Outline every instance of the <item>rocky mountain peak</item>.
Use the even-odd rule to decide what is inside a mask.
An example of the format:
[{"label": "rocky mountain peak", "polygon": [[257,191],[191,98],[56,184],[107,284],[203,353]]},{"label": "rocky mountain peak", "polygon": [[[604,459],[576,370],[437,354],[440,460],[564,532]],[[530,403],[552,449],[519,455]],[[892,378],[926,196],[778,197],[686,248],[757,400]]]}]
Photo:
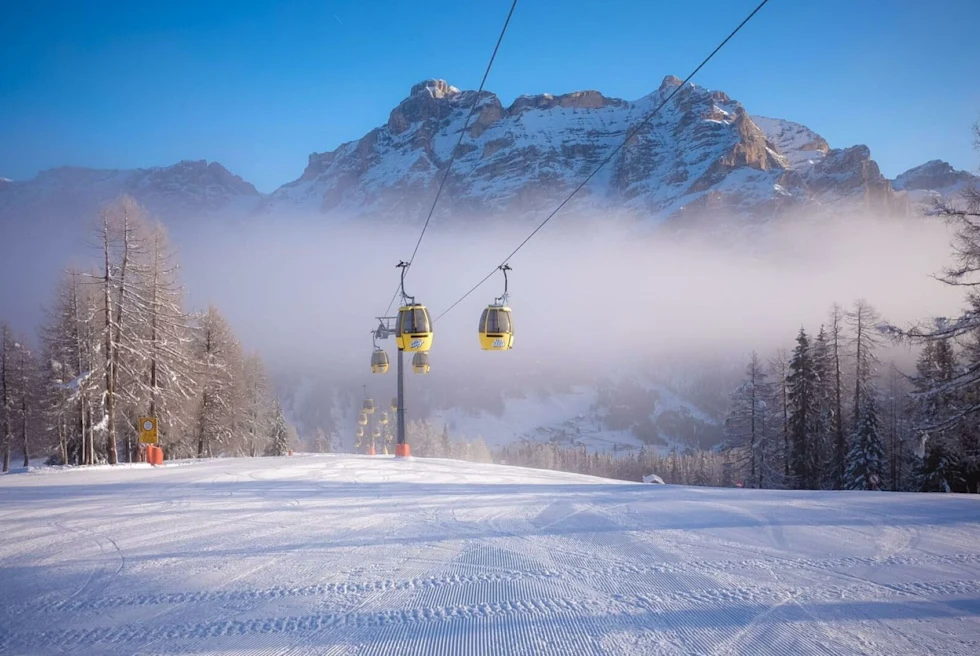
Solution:
[{"label": "rocky mountain peak", "polygon": [[911,191],[918,190],[950,190],[959,189],[969,185],[980,183],[980,178],[965,171],[956,170],[947,162],[940,160],[932,160],[919,166],[912,168],[896,177],[893,183],[895,189]]},{"label": "rocky mountain peak", "polygon": [[670,92],[675,88],[681,86],[683,82],[682,80],[673,75],[666,75],[663,79],[659,88],[658,91],[663,92]]},{"label": "rocky mountain peak", "polygon": [[460,93],[459,89],[449,84],[446,80],[440,79],[429,79],[416,84],[411,88],[410,97],[422,94],[427,94],[431,97],[436,99],[453,96]]},{"label": "rocky mountain peak", "polygon": [[[346,143],[332,152],[312,155],[303,176],[270,195],[269,205],[285,203],[328,214],[383,216],[413,221],[448,163],[470,108],[477,107],[461,141],[438,216],[493,214],[519,216],[547,209],[611,154],[610,165],[584,188],[572,205],[584,211],[599,207],[646,216],[666,217],[703,211],[772,216],[776,209],[823,201],[825,196],[888,204],[895,194],[864,147],[831,151],[825,139],[800,124],[751,116],[741,104],[723,92],[688,84],[669,74],[656,91],[633,102],[607,97],[595,90],[520,96],[506,109],[493,93],[460,90],[440,79],[425,80],[412,87],[412,94],[391,111],[388,122],[355,142]],[[679,91],[667,106],[633,135],[627,147],[619,150],[626,133],[673,91]]]},{"label": "rocky mountain peak", "polygon": [[137,170],[138,177],[132,181],[132,185],[144,188],[155,188],[159,191],[182,189],[193,187],[210,189],[212,193],[219,192],[231,195],[256,196],[260,195],[254,186],[228,170],[218,162],[208,162],[204,160],[183,160],[174,165],[166,167],[157,167]]},{"label": "rocky mountain peak", "polygon": [[401,134],[410,128],[413,124],[425,122],[431,120],[441,121],[449,117],[455,109],[456,102],[462,94],[459,89],[440,79],[433,79],[420,82],[412,87],[410,95],[391,111],[387,125],[393,134]]}]

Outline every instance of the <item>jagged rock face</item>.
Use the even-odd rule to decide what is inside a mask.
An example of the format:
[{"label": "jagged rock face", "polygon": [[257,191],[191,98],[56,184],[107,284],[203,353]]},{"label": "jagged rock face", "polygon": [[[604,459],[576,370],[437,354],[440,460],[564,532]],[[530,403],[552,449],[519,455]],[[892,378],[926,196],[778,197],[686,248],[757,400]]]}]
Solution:
[{"label": "jagged rock face", "polygon": [[962,209],[967,209],[970,203],[964,192],[980,189],[980,176],[973,175],[965,171],[955,170],[949,163],[939,160],[933,160],[898,175],[891,185],[913,206],[924,212],[928,212],[934,209],[937,203],[951,204]]},{"label": "jagged rock face", "polygon": [[805,171],[803,175],[806,185],[825,202],[833,202],[848,198],[854,200],[858,200],[865,209],[907,212],[909,208],[905,199],[896,196],[890,182],[882,175],[876,162],[871,159],[869,149],[865,146],[861,145],[845,149],[836,149],[828,151],[824,158],[816,162]]},{"label": "jagged rock face", "polygon": [[768,118],[760,116],[753,116],[752,121],[765,132],[767,137],[789,166],[797,170],[804,170],[824,157],[830,149],[825,139],[805,126],[785,120]]},{"label": "jagged rock face", "polygon": [[921,190],[929,190],[941,192],[948,190],[957,190],[980,183],[980,178],[965,171],[956,170],[947,162],[939,160],[933,160],[922,165],[913,168],[897,176],[893,183],[895,189],[908,191]]},{"label": "jagged rock face", "polygon": [[[461,91],[442,80],[427,80],[412,87],[411,94],[391,112],[387,124],[331,152],[311,155],[305,174],[273,193],[265,204],[266,211],[314,211],[340,217],[365,217],[401,221],[421,221],[445,170],[468,114],[473,111],[435,215],[444,219],[456,215],[502,215],[520,217],[551,209],[606,159],[609,164],[591,180],[568,207],[568,211],[617,210],[639,215],[668,217],[708,210],[768,216],[781,209],[823,200],[822,196],[890,205],[892,190],[864,149],[843,151],[825,163],[829,147],[824,139],[801,125],[775,119],[755,118],[723,92],[710,91],[668,75],[656,92],[633,102],[602,96],[598,91],[520,96],[507,108],[490,92]],[[675,91],[673,99],[623,146],[625,134]]]}]

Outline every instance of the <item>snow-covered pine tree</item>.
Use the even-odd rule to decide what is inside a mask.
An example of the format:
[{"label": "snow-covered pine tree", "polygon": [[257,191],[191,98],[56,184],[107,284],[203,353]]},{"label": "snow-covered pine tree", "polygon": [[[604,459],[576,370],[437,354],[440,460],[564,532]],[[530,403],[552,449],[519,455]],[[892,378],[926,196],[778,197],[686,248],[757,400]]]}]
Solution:
[{"label": "snow-covered pine tree", "polygon": [[314,449],[317,453],[331,453],[332,451],[330,438],[322,427],[317,427],[315,432]]},{"label": "snow-covered pine tree", "polygon": [[99,372],[99,343],[97,290],[92,285],[83,283],[83,274],[73,269],[68,269],[57,286],[53,303],[47,308],[40,335],[46,365],[43,376],[46,389],[44,396],[46,414],[55,426],[63,445],[65,463],[92,464],[96,460],[92,416],[93,403],[101,396],[100,390],[103,379]]},{"label": "snow-covered pine tree", "polygon": [[863,391],[863,400],[864,406],[860,414],[860,423],[852,439],[848,455],[847,470],[847,488],[853,490],[881,490],[885,477],[885,457],[880,430],[876,395],[873,387],[866,387]]},{"label": "snow-covered pine tree", "polygon": [[915,457],[910,447],[912,442],[911,404],[909,397],[911,386],[906,376],[896,369],[892,367],[888,380],[884,401],[880,416],[887,460],[887,488],[893,491],[910,490],[910,465]]},{"label": "snow-covered pine tree", "polygon": [[[942,318],[904,330],[894,326],[889,328],[895,336],[926,344],[944,342],[961,338],[976,340],[980,332],[980,293],[976,290],[980,281],[980,188],[968,187],[955,198],[943,199],[936,204],[935,212],[957,228],[953,244],[954,264],[946,268],[939,280],[948,285],[965,287],[968,310],[953,320]],[[964,360],[952,378],[939,384],[930,385],[920,372],[914,395],[921,413],[923,403],[934,397],[939,401],[938,406],[929,411],[932,415],[928,423],[925,460],[921,465],[927,468],[926,477],[934,480],[939,476],[927,472],[938,466],[948,469],[950,460],[956,456],[952,440],[945,444],[935,438],[936,431],[964,430],[964,425],[972,422],[980,427],[980,349],[968,346],[964,353]],[[974,126],[975,148],[980,149],[980,123]],[[978,438],[971,428],[965,428],[969,443],[973,444]],[[980,463],[978,461],[976,486],[980,491]],[[948,478],[938,477],[946,482],[938,487],[950,487]],[[980,462],[980,444],[976,448]],[[938,453],[930,454],[930,449],[935,449]]]},{"label": "snow-covered pine tree", "polygon": [[774,434],[774,439],[782,441],[781,448],[774,450],[768,466],[771,471],[781,473],[783,479],[779,487],[785,487],[789,484],[790,474],[790,459],[791,453],[789,387],[788,381],[789,373],[789,356],[783,349],[779,349],[769,363],[769,378],[773,385],[772,403],[772,416],[775,423]]},{"label": "snow-covered pine tree", "polygon": [[[80,365],[76,350],[72,344],[71,301],[75,291],[70,274],[60,280],[57,286],[53,305],[45,309],[45,319],[39,330],[44,360],[47,364],[44,374],[43,406],[49,424],[56,429],[58,437],[58,464],[70,464],[75,453],[80,453],[80,438],[77,397],[72,388],[80,382]],[[79,460],[73,460],[77,465]]]},{"label": "snow-covered pine tree", "polygon": [[284,456],[288,454],[289,450],[289,429],[282,410],[281,404],[277,398],[273,406],[272,412],[271,429],[269,437],[268,455],[277,456]]},{"label": "snow-covered pine tree", "polygon": [[158,223],[146,227],[145,247],[138,271],[142,278],[134,286],[132,297],[134,311],[140,320],[140,326],[131,333],[134,353],[133,381],[136,387],[131,397],[132,411],[136,418],[144,415],[157,417],[161,443],[168,444],[179,433],[188,431],[192,423],[187,416],[188,403],[195,393],[194,364],[188,346],[191,339],[190,319],[183,307],[183,291],[177,278],[178,266],[166,232],[162,225]]},{"label": "snow-covered pine tree", "polygon": [[232,428],[235,424],[236,414],[240,409],[240,373],[242,364],[241,349],[230,327],[214,306],[210,306],[208,311],[198,317],[192,347],[192,356],[196,364],[196,375],[200,383],[196,417],[197,457],[211,457],[217,449],[229,446]]},{"label": "snow-covered pine tree", "polygon": [[3,472],[9,471],[12,451],[15,445],[22,451],[24,467],[28,466],[31,442],[36,438],[36,427],[34,423],[38,394],[36,357],[24,338],[17,338],[5,323],[0,322],[0,441],[0,446],[3,452]]},{"label": "snow-covered pine tree", "polygon": [[866,406],[865,397],[872,392],[873,381],[879,361],[876,353],[882,342],[879,326],[881,322],[879,315],[867,301],[862,299],[855,302],[852,311],[847,313],[846,320],[852,330],[852,334],[849,345],[854,358],[854,392],[852,404],[853,414],[852,431],[856,432],[861,424],[861,413]]},{"label": "snow-covered pine tree", "polygon": [[103,399],[100,405],[102,416],[98,426],[105,436],[106,458],[111,465],[118,462],[119,419],[128,419],[128,429],[124,434],[127,445],[132,446],[135,435],[135,406],[139,404],[140,379],[145,357],[143,330],[146,326],[145,317],[141,316],[142,283],[146,273],[146,238],[148,225],[145,213],[131,197],[124,196],[102,207],[97,233],[102,249],[102,268],[97,277],[101,289],[100,326],[102,346],[101,352],[104,377]]},{"label": "snow-covered pine tree", "polygon": [[[253,457],[266,451],[269,432],[268,428],[272,415],[272,405],[270,397],[270,386],[261,357],[255,351],[245,357],[243,368],[242,395],[243,416],[239,426],[246,437],[246,453]],[[323,430],[317,429],[321,435]]]},{"label": "snow-covered pine tree", "polygon": [[10,451],[13,438],[13,417],[15,378],[13,368],[13,361],[14,339],[9,327],[5,322],[0,322],[0,447],[3,453],[3,459],[2,472],[8,472],[10,465]]},{"label": "snow-covered pine tree", "polygon": [[450,437],[448,429],[448,425],[444,424],[441,436],[441,443],[442,457],[447,458],[453,457],[452,443]]},{"label": "snow-covered pine tree", "polygon": [[915,475],[916,485],[921,491],[948,492],[958,488],[962,482],[960,474],[960,465],[951,433],[955,425],[947,423],[949,417],[955,413],[955,398],[962,390],[956,388],[953,382],[956,378],[956,364],[951,339],[938,339],[925,343],[918,359],[916,376],[913,380],[915,391],[912,396],[917,400],[916,417],[916,429],[925,441],[923,458],[917,464]]},{"label": "snow-covered pine tree", "polygon": [[36,355],[24,339],[20,339],[15,345],[17,388],[17,396],[15,406],[15,412],[17,419],[18,441],[22,452],[24,468],[29,465],[32,444],[36,444],[41,435],[37,421],[39,413],[37,407],[39,396],[38,368]]},{"label": "snow-covered pine tree", "polygon": [[737,478],[745,487],[764,488],[764,468],[766,464],[765,455],[772,449],[767,441],[772,431],[767,429],[769,411],[768,402],[772,395],[772,386],[768,383],[764,369],[757,353],[753,351],[746,369],[746,378],[732,394],[730,408],[725,424],[726,448],[730,453],[733,474],[737,471]]},{"label": "snow-covered pine tree", "polygon": [[813,489],[817,486],[818,480],[813,441],[816,433],[817,407],[816,389],[818,382],[809,340],[802,327],[797,337],[797,345],[793,352],[789,367],[790,372],[787,380],[789,413],[789,428],[791,440],[790,471],[796,489]]},{"label": "snow-covered pine tree", "polygon": [[[949,430],[951,445],[955,451],[959,467],[959,477],[962,482],[962,491],[970,493],[980,493],[980,412],[963,411],[970,408],[980,408],[980,382],[973,384],[954,385],[955,389],[950,392],[957,413],[961,415]],[[963,341],[963,347],[959,354],[957,369],[957,379],[963,370],[968,370],[980,362],[980,328],[970,332]],[[976,312],[980,313],[980,296],[970,298]]]},{"label": "snow-covered pine tree", "polygon": [[843,378],[842,355],[844,343],[844,327],[845,313],[839,304],[835,303],[830,308],[827,336],[832,383],[833,389],[831,398],[833,406],[832,428],[833,442],[831,461],[831,488],[836,489],[843,489],[846,472],[847,440],[844,422],[843,399]]},{"label": "snow-covered pine tree", "polygon": [[833,487],[834,416],[835,404],[833,365],[833,354],[825,328],[822,324],[812,346],[812,358],[816,382],[814,389],[814,405],[815,413],[812,440],[813,453],[812,457],[816,473],[815,486],[827,489]]}]

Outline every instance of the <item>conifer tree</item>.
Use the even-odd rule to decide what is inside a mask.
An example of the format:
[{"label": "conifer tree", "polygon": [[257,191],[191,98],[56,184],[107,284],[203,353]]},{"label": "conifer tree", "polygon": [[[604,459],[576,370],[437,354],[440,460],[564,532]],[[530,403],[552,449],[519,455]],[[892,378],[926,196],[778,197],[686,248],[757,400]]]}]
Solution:
[{"label": "conifer tree", "polygon": [[265,451],[268,432],[267,427],[270,420],[270,384],[262,361],[258,353],[251,353],[245,359],[242,373],[243,379],[242,384],[243,396],[242,400],[243,410],[243,418],[240,425],[246,437],[246,453],[253,457]]},{"label": "conifer tree", "polygon": [[917,403],[916,428],[924,440],[924,452],[914,474],[916,487],[921,491],[934,492],[950,492],[962,485],[961,466],[951,434],[955,425],[949,425],[947,419],[955,413],[955,397],[963,391],[955,387],[956,371],[955,358],[950,338],[925,342],[917,363],[917,374],[913,381]]},{"label": "conifer tree", "polygon": [[289,430],[278,398],[274,403],[272,414],[269,455],[278,456],[284,456],[288,454],[289,450]]},{"label": "conifer tree", "polygon": [[814,484],[818,487],[833,487],[834,453],[834,414],[835,406],[834,391],[833,358],[832,349],[825,329],[822,324],[812,347],[812,358],[815,378],[814,393],[814,407],[815,413],[812,438],[814,477]]},{"label": "conifer tree", "polygon": [[797,338],[797,346],[794,350],[789,367],[790,372],[788,378],[789,429],[791,439],[790,470],[796,487],[800,489],[813,489],[816,485],[817,474],[813,442],[817,417],[816,396],[817,381],[809,339],[802,327]]},{"label": "conifer tree", "polygon": [[226,321],[214,306],[210,306],[208,311],[199,316],[194,338],[193,353],[200,385],[196,427],[197,441],[196,456],[201,457],[213,455],[215,449],[228,445],[232,434],[231,428],[236,424],[236,412],[239,408],[239,389],[241,365],[241,352],[239,344]]},{"label": "conifer tree", "polygon": [[726,447],[731,453],[733,469],[739,473],[739,479],[747,487],[764,488],[764,469],[767,464],[765,455],[771,451],[769,440],[771,432],[770,428],[768,400],[771,396],[772,390],[757,354],[753,351],[746,369],[746,377],[743,382],[732,394],[730,410],[725,423]]},{"label": "conifer tree", "polygon": [[833,436],[833,453],[831,463],[831,486],[835,489],[843,489],[846,469],[847,444],[844,423],[842,358],[844,321],[845,317],[843,310],[838,304],[834,303],[830,311],[829,322],[828,343],[833,390],[832,394],[833,412],[832,426]]},{"label": "conifer tree", "polygon": [[13,439],[14,390],[15,386],[13,360],[14,340],[10,328],[6,323],[0,322],[0,447],[3,453],[2,472],[8,472],[10,467],[10,450]]},{"label": "conifer tree", "polygon": [[847,470],[847,488],[853,490],[880,490],[884,480],[885,458],[880,431],[877,403],[873,388],[865,388],[863,399],[864,407],[860,414],[860,423],[853,437],[848,455]]},{"label": "conifer tree", "polygon": [[866,398],[872,391],[873,380],[879,363],[876,353],[881,344],[882,339],[878,331],[880,318],[872,306],[863,299],[855,302],[853,310],[846,315],[846,319],[853,331],[850,343],[854,358],[854,392],[852,405],[853,413],[852,431],[856,432],[861,424],[861,413],[866,406]]},{"label": "conifer tree", "polygon": [[145,415],[157,417],[161,442],[166,444],[172,433],[188,429],[190,423],[186,417],[185,406],[195,393],[194,365],[188,347],[191,337],[190,319],[183,307],[183,291],[177,277],[178,267],[165,230],[160,224],[146,228],[145,252],[139,272],[142,277],[134,286],[133,307],[142,324],[133,332],[131,341],[134,352],[132,372],[134,387],[131,398],[135,416]]},{"label": "conifer tree", "polygon": [[769,362],[769,377],[773,384],[773,416],[776,423],[776,431],[778,439],[782,441],[782,448],[774,451],[773,457],[769,458],[771,471],[781,471],[783,479],[782,486],[788,485],[790,477],[790,467],[791,453],[789,387],[788,381],[789,375],[789,355],[781,348]]}]

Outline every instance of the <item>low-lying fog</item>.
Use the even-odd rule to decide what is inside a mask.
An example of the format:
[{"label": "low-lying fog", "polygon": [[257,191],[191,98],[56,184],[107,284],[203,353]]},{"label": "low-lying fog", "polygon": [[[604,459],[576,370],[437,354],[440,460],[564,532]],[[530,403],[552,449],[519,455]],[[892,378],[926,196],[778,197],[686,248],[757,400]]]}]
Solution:
[{"label": "low-lying fog", "polygon": [[[559,216],[511,259],[510,292],[516,330],[515,349],[507,353],[480,352],[476,332],[481,309],[502,293],[504,280],[499,272],[436,323],[432,371],[461,381],[498,372],[503,376],[574,369],[601,372],[660,360],[695,361],[705,354],[730,356],[739,362],[752,348],[767,356],[780,347],[789,347],[801,324],[815,332],[834,300],[848,308],[857,297],[869,300],[886,320],[903,324],[930,316],[955,314],[962,307],[962,293],[931,278],[951,262],[951,228],[935,219],[796,219],[734,231],[703,226],[689,233],[640,231],[604,217],[574,221]],[[419,227],[387,227],[377,223],[338,223],[319,217],[302,221],[282,219],[232,228],[218,221],[183,222],[173,230],[190,307],[200,309],[213,302],[227,317],[247,347],[261,350],[273,370],[298,369],[362,378],[368,369],[372,329],[398,286],[397,262],[412,255]],[[436,222],[429,228],[407,280],[406,289],[436,317],[500,263],[530,231],[531,225],[502,227],[455,218],[451,227]],[[26,332],[41,319],[37,308],[51,299],[53,281],[73,252],[97,264],[97,250],[85,248],[79,232],[36,228],[32,239],[20,239],[15,226],[5,226],[0,258],[0,316]],[[394,354],[393,339],[384,344]]]},{"label": "low-lying fog", "polygon": [[[432,354],[433,368],[467,373],[466,367],[561,368],[561,362],[614,367],[661,356],[696,357],[700,353],[767,353],[790,344],[800,326],[816,331],[834,300],[848,308],[856,298],[868,299],[886,320],[902,324],[932,315],[955,313],[962,304],[962,293],[933,279],[950,261],[950,228],[940,221],[921,219],[885,220],[853,217],[834,221],[800,221],[749,230],[740,237],[713,238],[711,233],[652,235],[599,220],[562,225],[556,219],[511,259],[510,299],[516,330],[514,351],[507,353],[480,352],[475,331],[482,308],[503,292],[503,276],[499,272],[438,321]],[[191,301],[199,307],[210,301],[221,307],[247,344],[260,348],[272,362],[318,363],[333,370],[366,371],[371,345],[370,333],[398,286],[397,261],[410,257],[419,229],[278,223],[230,232],[221,231],[184,241],[182,256]],[[407,291],[428,306],[434,319],[496,267],[528,233],[529,228],[469,226],[449,233],[435,224],[427,233],[405,282]]]}]

